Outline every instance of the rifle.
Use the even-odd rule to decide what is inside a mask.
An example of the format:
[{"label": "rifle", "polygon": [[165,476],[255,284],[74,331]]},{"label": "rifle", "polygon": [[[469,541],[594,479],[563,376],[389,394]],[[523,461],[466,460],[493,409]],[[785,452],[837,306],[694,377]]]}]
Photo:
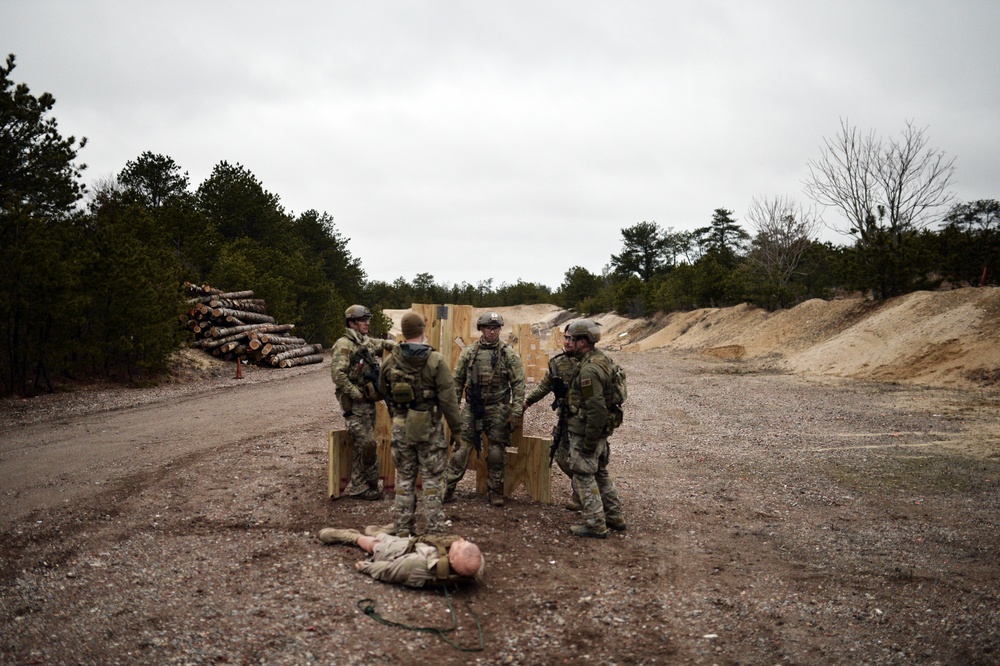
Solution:
[{"label": "rifle", "polygon": [[551,407],[558,415],[557,423],[553,435],[553,441],[550,447],[550,467],[554,460],[558,447],[566,428],[566,411],[565,406],[568,389],[565,383],[559,375],[553,375],[551,381],[554,398]]},{"label": "rifle", "polygon": [[373,357],[369,349],[365,346],[361,345],[354,357],[356,361],[352,359],[352,363],[359,361],[361,362],[361,371],[362,389],[366,397],[371,400],[377,401],[383,398],[379,393],[377,389],[378,384],[380,363]]},{"label": "rifle", "polygon": [[466,389],[466,398],[469,404],[473,417],[473,432],[470,438],[477,453],[477,457],[481,456],[482,448],[481,436],[483,428],[483,420],[485,416],[485,405],[482,393],[482,387],[477,381],[473,381]]}]

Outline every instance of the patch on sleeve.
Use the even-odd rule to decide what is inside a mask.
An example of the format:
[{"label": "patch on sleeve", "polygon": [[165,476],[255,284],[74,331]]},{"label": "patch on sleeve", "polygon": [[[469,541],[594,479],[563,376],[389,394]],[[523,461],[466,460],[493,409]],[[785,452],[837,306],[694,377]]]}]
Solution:
[{"label": "patch on sleeve", "polygon": [[341,350],[341,354],[348,357],[351,355],[350,350],[346,348],[342,348]]},{"label": "patch on sleeve", "polygon": [[588,398],[593,397],[594,393],[593,384],[592,379],[588,378],[582,378],[580,384],[581,388],[581,392],[584,398]]}]

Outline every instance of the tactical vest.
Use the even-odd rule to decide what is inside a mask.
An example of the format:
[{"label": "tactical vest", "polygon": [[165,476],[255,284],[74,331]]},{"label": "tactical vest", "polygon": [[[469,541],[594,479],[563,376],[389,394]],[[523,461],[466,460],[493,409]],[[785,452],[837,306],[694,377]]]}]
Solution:
[{"label": "tactical vest", "polygon": [[472,577],[459,575],[452,572],[449,565],[448,556],[448,548],[460,537],[452,535],[424,535],[411,538],[406,550],[407,553],[414,552],[417,543],[424,543],[435,547],[438,552],[438,559],[435,571],[434,584],[456,583],[471,580]]},{"label": "tactical vest", "polygon": [[478,385],[484,405],[505,404],[510,403],[511,393],[511,384],[513,380],[513,370],[508,356],[514,353],[509,344],[500,341],[497,346],[492,348],[483,347],[477,340],[475,350],[466,368],[466,396],[470,393],[469,388]]},{"label": "tactical vest", "polygon": [[440,357],[432,354],[421,369],[415,372],[407,372],[400,368],[395,358],[391,357],[386,361],[386,383],[389,390],[388,398],[396,409],[413,409],[419,411],[426,411],[437,406],[437,395],[434,380]]}]

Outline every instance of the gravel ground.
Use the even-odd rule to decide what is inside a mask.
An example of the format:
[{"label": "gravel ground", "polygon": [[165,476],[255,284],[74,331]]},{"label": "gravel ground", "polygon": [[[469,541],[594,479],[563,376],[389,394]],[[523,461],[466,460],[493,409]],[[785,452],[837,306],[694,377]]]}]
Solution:
[{"label": "gravel ground", "polygon": [[[631,381],[625,424],[612,439],[612,472],[626,507],[629,530],[602,541],[570,537],[569,482],[554,468],[552,505],[533,503],[520,489],[502,510],[475,495],[471,473],[448,508],[456,530],[478,542],[489,560],[485,584],[452,594],[453,614],[443,594],[379,584],[351,569],[360,550],[319,544],[314,535],[322,526],[360,526],[388,521],[390,503],[326,499],[326,431],[343,426],[333,404],[327,364],[274,372],[254,368],[239,382],[218,369],[208,379],[140,390],[91,390],[1,403],[0,470],[4,505],[0,551],[0,664],[300,664],[304,663],[649,664],[993,664],[1000,661],[998,603],[1000,470],[996,394],[824,380],[748,371],[748,366],[643,352],[617,354]],[[476,619],[482,622],[484,650],[462,653],[436,635],[381,626],[358,609],[366,597],[386,619],[413,625],[458,628],[446,636],[465,648],[477,645]],[[544,402],[530,409],[524,426],[530,434],[546,435],[553,415]]]}]

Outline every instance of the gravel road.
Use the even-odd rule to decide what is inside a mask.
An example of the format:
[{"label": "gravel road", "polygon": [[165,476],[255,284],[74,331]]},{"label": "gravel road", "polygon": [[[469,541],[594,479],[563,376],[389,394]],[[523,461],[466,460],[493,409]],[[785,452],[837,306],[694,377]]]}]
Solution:
[{"label": "gravel road", "polygon": [[[489,561],[485,585],[452,594],[453,614],[443,594],[382,585],[352,571],[360,550],[319,544],[314,535],[322,526],[361,526],[389,520],[389,502],[326,499],[326,432],[343,424],[334,408],[328,364],[275,372],[251,367],[242,381],[228,376],[143,390],[94,390],[0,403],[0,534],[0,664],[301,664],[305,663],[650,664],[993,664],[1000,661],[1000,568],[998,395],[746,372],[746,365],[641,352],[615,355],[630,375],[626,423],[612,439],[612,472],[624,502],[630,529],[604,541],[570,537],[569,482],[554,468],[552,505],[532,503],[520,489],[502,510],[475,495],[472,474],[463,482],[450,512],[456,531],[480,543]],[[366,597],[385,618],[412,625],[458,628],[446,636],[465,648],[477,645],[476,619],[482,622],[484,650],[461,653],[436,634],[385,627],[358,610]],[[530,409],[524,426],[530,434],[546,436],[553,416],[544,402]]]}]

